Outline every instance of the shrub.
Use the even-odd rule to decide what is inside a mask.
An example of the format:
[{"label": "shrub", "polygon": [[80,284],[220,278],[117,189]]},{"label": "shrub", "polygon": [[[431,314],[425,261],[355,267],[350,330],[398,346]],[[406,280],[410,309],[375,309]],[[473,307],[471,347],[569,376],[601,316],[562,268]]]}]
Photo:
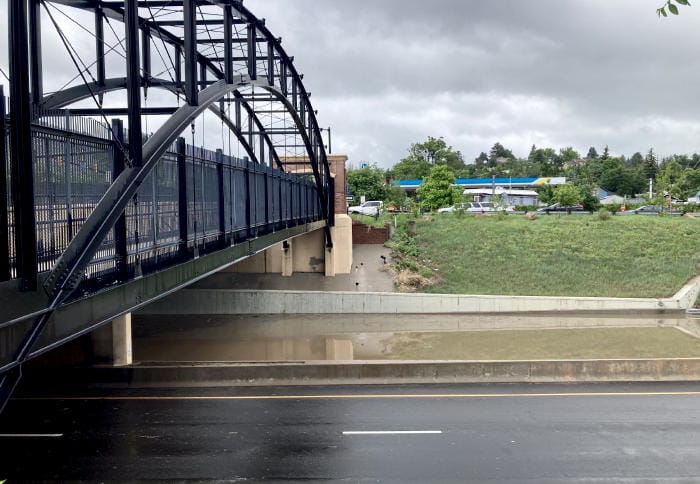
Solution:
[{"label": "shrub", "polygon": [[599,220],[604,221],[610,220],[612,217],[611,213],[606,209],[605,208],[601,208],[597,213],[598,217]]}]

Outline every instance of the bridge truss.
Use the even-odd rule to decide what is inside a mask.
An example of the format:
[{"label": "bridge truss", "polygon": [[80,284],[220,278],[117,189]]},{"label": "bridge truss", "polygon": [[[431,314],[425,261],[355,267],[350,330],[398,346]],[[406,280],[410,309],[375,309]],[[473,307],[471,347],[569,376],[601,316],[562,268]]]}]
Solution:
[{"label": "bridge truss", "polygon": [[[333,187],[322,136],[309,93],[281,41],[238,0],[8,0],[10,97],[6,101],[0,85],[0,181],[0,204],[0,300],[10,308],[0,324],[0,411],[20,377],[23,362],[106,321],[268,245],[313,228],[323,227],[328,248],[332,247]],[[43,77],[46,60],[42,24],[53,30],[53,41],[64,49],[66,62],[76,76],[49,88],[54,80]],[[60,325],[61,314],[76,314],[77,301],[102,297],[101,309],[80,324]],[[194,145],[205,138],[220,141],[217,151]],[[110,292],[117,286],[125,289],[117,298]]]}]

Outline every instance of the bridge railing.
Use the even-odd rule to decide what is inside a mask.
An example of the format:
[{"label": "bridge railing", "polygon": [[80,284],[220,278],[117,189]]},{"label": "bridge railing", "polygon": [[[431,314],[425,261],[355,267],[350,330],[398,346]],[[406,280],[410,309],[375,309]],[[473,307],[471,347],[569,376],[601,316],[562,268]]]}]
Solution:
[{"label": "bridge railing", "polygon": [[[268,233],[321,219],[322,214],[317,186],[310,176],[299,176],[217,151],[187,145],[181,138],[162,157],[157,167],[146,179],[125,211],[126,258],[124,263],[120,263],[114,228],[106,237],[85,272],[81,295],[138,275],[148,273],[181,261]],[[70,117],[67,111],[39,112],[32,126],[38,273],[50,270],[106,191],[115,177],[115,157],[120,149],[113,141],[109,129],[97,121]],[[10,173],[9,137],[6,133],[2,141],[5,147],[8,227],[8,251],[6,255],[10,278],[16,277],[16,254]]]}]

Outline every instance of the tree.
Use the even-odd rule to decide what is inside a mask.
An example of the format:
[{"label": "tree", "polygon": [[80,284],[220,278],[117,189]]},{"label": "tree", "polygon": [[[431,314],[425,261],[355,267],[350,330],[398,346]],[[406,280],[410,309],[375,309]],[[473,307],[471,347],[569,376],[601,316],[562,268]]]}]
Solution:
[{"label": "tree", "polygon": [[389,177],[395,180],[421,180],[428,176],[431,166],[426,160],[414,158],[410,156],[403,159],[391,168],[388,173]]},{"label": "tree", "polygon": [[555,150],[551,148],[544,148],[537,149],[534,144],[529,155],[528,161],[537,166],[539,172],[539,176],[555,176],[561,167],[561,158],[557,155]]},{"label": "tree", "polygon": [[354,197],[358,200],[361,196],[365,196],[366,200],[384,200],[388,194],[388,189],[386,185],[383,171],[374,164],[361,169],[348,170],[347,175],[347,181],[350,193]]},{"label": "tree", "polygon": [[684,171],[682,176],[678,183],[679,190],[684,198],[695,195],[700,189],[700,169],[688,169]]},{"label": "tree", "polygon": [[448,165],[454,172],[466,168],[462,155],[460,151],[455,151],[452,147],[448,145],[442,137],[436,138],[429,136],[427,141],[420,143],[413,143],[409,149],[409,155],[393,167],[391,171],[391,177],[395,179],[422,179],[429,175],[430,170],[433,165]]},{"label": "tree", "polygon": [[643,173],[647,179],[651,179],[655,178],[658,171],[658,166],[656,156],[653,151],[653,148],[650,148],[644,162]]},{"label": "tree", "polygon": [[599,185],[603,188],[621,195],[634,195],[644,190],[645,182],[641,171],[637,168],[625,168],[623,161],[619,158],[608,158],[602,165],[602,172],[599,181]]},{"label": "tree", "polygon": [[538,189],[539,200],[546,205],[550,205],[556,201],[555,196],[555,190],[554,186],[550,185],[544,185]]},{"label": "tree", "polygon": [[644,156],[639,152],[635,152],[628,161],[628,166],[633,167],[640,167],[643,165],[644,161]]},{"label": "tree", "polygon": [[409,204],[409,198],[407,192],[403,189],[398,186],[393,186],[388,189],[387,194],[385,201],[387,205],[393,205],[399,208],[407,207]]},{"label": "tree", "polygon": [[475,164],[477,167],[481,167],[487,163],[489,159],[487,154],[485,152],[481,152],[479,156],[475,159]]},{"label": "tree", "polygon": [[656,176],[658,190],[666,191],[670,193],[674,196],[681,197],[683,196],[682,189],[678,182],[680,182],[683,176],[683,169],[679,163],[675,159],[671,158],[663,162]]},{"label": "tree", "polygon": [[555,189],[554,196],[556,202],[565,207],[569,207],[577,205],[581,203],[583,197],[580,188],[572,184],[568,183],[559,186]]},{"label": "tree", "polygon": [[496,142],[490,150],[488,160],[488,166],[492,167],[496,166],[498,158],[512,159],[516,158],[515,157],[512,152],[504,147],[500,142]]},{"label": "tree", "polygon": [[417,189],[417,193],[421,200],[421,205],[428,210],[434,210],[454,204],[458,199],[458,193],[454,190],[452,186],[455,180],[454,172],[447,165],[436,165],[430,171],[429,175],[421,186]]},{"label": "tree", "polygon": [[580,158],[580,154],[575,150],[571,147],[560,148],[559,154],[559,158],[561,159],[562,164],[569,162],[574,161]]},{"label": "tree", "polygon": [[596,149],[594,148],[596,147],[591,146],[586,157],[586,158],[590,160],[592,159],[596,159],[598,158],[598,154]]}]

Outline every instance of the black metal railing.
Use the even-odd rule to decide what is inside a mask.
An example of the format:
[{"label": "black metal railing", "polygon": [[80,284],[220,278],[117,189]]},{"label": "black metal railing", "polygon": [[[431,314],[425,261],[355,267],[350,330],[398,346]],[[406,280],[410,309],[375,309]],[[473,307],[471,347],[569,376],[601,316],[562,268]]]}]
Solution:
[{"label": "black metal railing", "polygon": [[[125,211],[126,239],[126,264],[119,267],[115,230],[110,231],[85,271],[81,295],[121,280],[154,271],[176,262],[281,229],[319,220],[323,217],[317,185],[311,176],[300,176],[222,153],[188,145],[181,138],[163,155],[156,168],[146,179]],[[124,147],[114,143],[109,128],[94,120],[75,121],[64,111],[37,113],[32,128],[38,273],[50,270],[91,213],[114,179],[114,159]],[[9,135],[4,136],[7,193],[6,200],[8,250],[6,255],[10,278],[17,277],[16,264],[15,227],[11,199]],[[6,131],[10,121],[8,116],[5,123]]]}]

